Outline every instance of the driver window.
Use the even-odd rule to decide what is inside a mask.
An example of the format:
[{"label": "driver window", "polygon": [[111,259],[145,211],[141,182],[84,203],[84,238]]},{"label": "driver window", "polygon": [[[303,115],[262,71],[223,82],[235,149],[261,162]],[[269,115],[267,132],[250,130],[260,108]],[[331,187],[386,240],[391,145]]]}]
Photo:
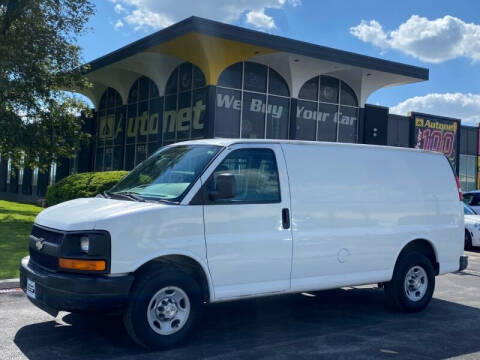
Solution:
[{"label": "driver window", "polygon": [[216,187],[215,181],[218,175],[228,173],[234,175],[236,187],[236,195],[232,198],[215,200],[214,203],[261,203],[280,202],[280,192],[278,171],[274,153],[271,149],[240,149],[234,151],[228,155],[216,169],[212,175],[207,185],[207,191],[213,191]]}]

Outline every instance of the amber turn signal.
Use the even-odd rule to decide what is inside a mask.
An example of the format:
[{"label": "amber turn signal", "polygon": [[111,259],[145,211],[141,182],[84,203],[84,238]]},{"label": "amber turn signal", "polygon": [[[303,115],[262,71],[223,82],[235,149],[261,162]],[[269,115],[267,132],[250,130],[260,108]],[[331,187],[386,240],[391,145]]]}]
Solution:
[{"label": "amber turn signal", "polygon": [[102,271],[106,269],[106,262],[103,260],[83,260],[73,259],[59,258],[59,267],[63,269],[77,270],[86,271]]}]

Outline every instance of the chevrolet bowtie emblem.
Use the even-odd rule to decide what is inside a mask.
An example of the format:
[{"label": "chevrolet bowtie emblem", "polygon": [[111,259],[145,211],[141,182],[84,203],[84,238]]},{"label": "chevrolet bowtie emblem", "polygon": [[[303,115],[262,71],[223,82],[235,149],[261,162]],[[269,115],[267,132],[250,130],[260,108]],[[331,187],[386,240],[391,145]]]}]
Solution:
[{"label": "chevrolet bowtie emblem", "polygon": [[35,246],[38,251],[41,251],[44,245],[44,239],[40,239],[42,238],[38,239],[37,239],[35,243]]}]

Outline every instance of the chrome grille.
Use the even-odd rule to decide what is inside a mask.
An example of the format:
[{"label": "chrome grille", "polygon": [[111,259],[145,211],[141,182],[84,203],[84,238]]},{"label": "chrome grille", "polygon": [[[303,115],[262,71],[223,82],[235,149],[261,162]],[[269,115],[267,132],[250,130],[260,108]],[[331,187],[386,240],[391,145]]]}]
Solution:
[{"label": "chrome grille", "polygon": [[[29,253],[30,251],[30,260],[40,266],[50,270],[54,270],[54,271],[58,269],[58,257],[51,254],[46,254],[41,251],[43,250],[38,251],[35,247],[30,246]],[[52,230],[35,225],[34,225],[32,229],[31,235],[39,239],[43,239],[45,242],[56,245],[61,246],[63,241],[64,233]]]},{"label": "chrome grille", "polygon": [[47,242],[60,245],[62,242],[64,234],[63,233],[54,231],[40,227],[36,225],[34,225],[31,234],[36,237],[44,239]]}]

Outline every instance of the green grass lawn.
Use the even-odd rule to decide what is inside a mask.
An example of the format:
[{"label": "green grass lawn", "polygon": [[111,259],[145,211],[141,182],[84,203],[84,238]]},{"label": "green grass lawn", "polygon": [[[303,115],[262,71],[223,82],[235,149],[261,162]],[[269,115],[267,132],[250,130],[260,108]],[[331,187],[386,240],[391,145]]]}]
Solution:
[{"label": "green grass lawn", "polygon": [[31,231],[35,216],[43,209],[34,205],[24,204],[0,200],[0,279],[15,278],[19,276],[18,271],[20,259],[28,254],[28,238]]}]

